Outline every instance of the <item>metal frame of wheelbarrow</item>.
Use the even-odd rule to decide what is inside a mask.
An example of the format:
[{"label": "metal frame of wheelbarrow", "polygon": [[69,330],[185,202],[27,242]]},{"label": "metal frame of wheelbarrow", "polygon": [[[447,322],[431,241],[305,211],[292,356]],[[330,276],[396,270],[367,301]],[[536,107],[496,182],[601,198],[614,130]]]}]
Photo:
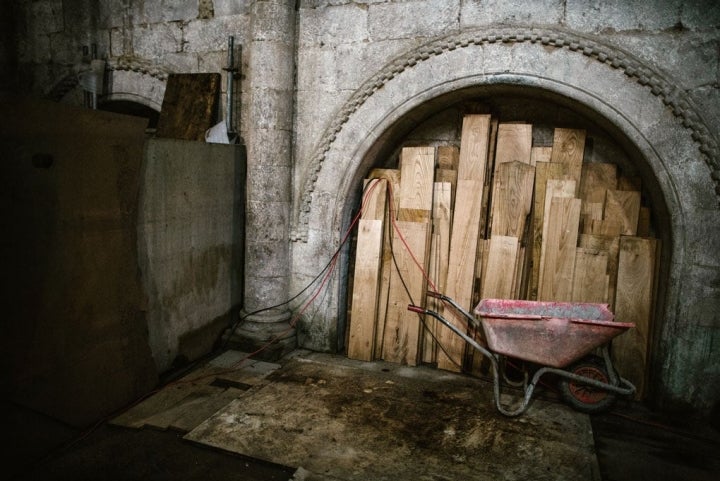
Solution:
[{"label": "metal frame of wheelbarrow", "polygon": [[[540,367],[534,374],[528,384],[527,372],[522,382],[510,382],[506,377],[501,362],[501,355],[496,353],[481,345],[474,339],[447,320],[437,312],[413,305],[408,305],[408,310],[418,313],[432,316],[450,329],[471,346],[490,360],[492,366],[495,404],[499,412],[508,417],[517,416],[525,412],[529,405],[534,391],[541,377],[546,374],[554,374],[566,379],[624,396],[631,395],[637,390],[633,384],[616,373],[611,361],[607,343],[600,347],[610,384],[595,379],[573,373],[563,369],[546,366]],[[502,405],[500,400],[501,390],[501,376],[509,384],[516,387],[523,386],[524,394],[523,400],[518,408],[513,410]],[[479,327],[477,320],[451,298],[435,292],[428,292],[429,296],[437,298],[448,303],[467,318],[474,327]]]}]

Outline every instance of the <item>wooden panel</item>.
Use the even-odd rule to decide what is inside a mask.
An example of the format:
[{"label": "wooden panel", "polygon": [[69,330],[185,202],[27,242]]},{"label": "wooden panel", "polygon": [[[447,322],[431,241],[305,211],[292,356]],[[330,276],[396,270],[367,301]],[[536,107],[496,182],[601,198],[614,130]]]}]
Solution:
[{"label": "wooden panel", "polygon": [[605,203],[605,190],[616,190],[617,186],[617,165],[609,163],[584,163],[582,167],[580,185],[580,198],[587,203]]},{"label": "wooden panel", "polygon": [[516,272],[516,268],[508,268],[511,266],[515,267],[517,263],[519,243],[517,237],[494,235],[489,239],[489,248],[487,266],[485,272],[485,280],[482,284],[481,298],[486,299],[491,298],[512,299],[514,295],[513,288],[513,283]]},{"label": "wooden panel", "polygon": [[591,234],[612,237],[616,237],[621,235],[623,230],[623,225],[618,220],[612,219],[605,219],[601,220],[590,220],[590,226],[589,233]]},{"label": "wooden panel", "polygon": [[455,170],[456,172],[458,168],[459,156],[459,147],[452,145],[448,145],[444,146],[437,146],[437,156],[438,160],[437,164],[437,168],[440,169]]},{"label": "wooden panel", "polygon": [[532,218],[533,218],[532,233],[532,240],[529,242],[532,247],[532,268],[529,282],[528,295],[529,299],[533,300],[537,300],[537,288],[539,280],[541,250],[544,225],[545,199],[547,183],[548,179],[564,179],[566,175],[566,168],[565,164],[544,162],[537,162],[535,168],[535,188]]},{"label": "wooden panel", "polygon": [[458,180],[467,180],[478,181],[482,184],[484,181],[486,173],[486,164],[488,155],[490,115],[466,115],[463,120],[461,136],[461,143],[459,155],[458,172]]},{"label": "wooden panel", "polygon": [[397,194],[400,190],[400,171],[396,169],[372,169],[369,175],[370,178],[374,178],[387,180],[388,184],[388,199],[385,216],[386,221],[384,231],[380,283],[378,294],[379,301],[378,306],[375,347],[375,358],[380,358],[382,355],[382,344],[384,336],[384,330],[389,293],[390,273],[392,264],[391,235],[393,227],[391,221],[397,215],[398,207],[398,196]]},{"label": "wooden panel", "polygon": [[383,235],[383,220],[360,219],[358,227],[358,234],[354,269],[350,325],[348,345],[348,358],[370,361],[374,358],[374,348],[377,317],[378,292],[380,281],[380,272],[382,255]]},{"label": "wooden panel", "polygon": [[[544,208],[542,242],[540,249],[539,264],[538,291],[538,297],[540,287],[544,274],[545,262],[543,261],[547,247],[547,242],[550,226],[548,221],[552,199],[556,197],[568,198],[573,196],[576,184],[574,180],[568,180],[548,179],[546,187],[546,191],[544,199],[545,203]],[[579,231],[579,224],[576,230]]]},{"label": "wooden panel", "polygon": [[[418,361],[420,322],[417,314],[407,310],[408,303],[424,306],[426,283],[422,272],[413,259],[413,255],[421,263],[423,270],[427,269],[426,257],[429,246],[429,224],[424,222],[412,222],[396,221],[400,233],[393,231],[393,252],[395,261],[391,273],[389,299],[385,324],[382,354],[383,360],[409,365],[416,365]],[[410,251],[404,245],[401,235],[405,240]]]},{"label": "wooden panel", "polygon": [[[374,179],[384,179],[388,181],[388,199],[392,199],[392,214],[394,218],[397,218],[397,214],[399,207],[400,178],[400,170],[396,169],[372,169],[367,178]],[[390,216],[385,218],[390,219]]]},{"label": "wooden panel", "polygon": [[446,183],[450,183],[451,193],[451,203],[450,205],[451,211],[454,207],[455,195],[457,183],[457,170],[440,169],[436,169],[435,174],[435,182]]},{"label": "wooden panel", "polygon": [[583,233],[592,233],[593,221],[602,221],[603,217],[603,210],[604,204],[603,202],[597,203],[590,203],[583,201],[581,217],[582,225],[581,229]]},{"label": "wooden panel", "polygon": [[634,191],[607,190],[604,210],[604,219],[611,220],[618,222],[622,225],[621,234],[633,236],[637,234],[637,230],[640,207],[640,192]]},{"label": "wooden panel", "polygon": [[[430,262],[428,274],[433,284],[427,287],[442,293],[446,293],[446,286],[449,258],[451,222],[451,211],[450,207],[451,197],[451,184],[435,182],[434,188],[432,225],[433,231],[430,254]],[[423,362],[435,362],[437,346],[430,333],[426,332],[423,341]],[[433,298],[428,298],[427,304],[429,309],[442,314],[443,310],[443,302]],[[430,316],[426,316],[425,323],[437,339],[438,333],[438,321]]]},{"label": "wooden panel", "polygon": [[619,322],[634,322],[636,326],[613,340],[612,351],[613,362],[620,373],[634,384],[638,390],[636,398],[640,399],[644,397],[646,386],[649,342],[651,333],[654,304],[654,282],[657,248],[657,240],[623,236],[620,240],[615,318]]},{"label": "wooden panel", "polygon": [[538,300],[545,301],[570,301],[572,297],[572,283],[577,240],[581,201],[579,199],[563,197],[553,197],[550,203],[549,213],[545,223],[547,228],[543,243],[544,247],[541,263],[542,267],[540,281],[538,289]]},{"label": "wooden panel", "polygon": [[401,169],[398,218],[399,220],[415,222],[429,221],[432,208],[432,200],[434,173],[434,147],[404,147],[401,153],[400,159]]},{"label": "wooden panel", "polygon": [[576,253],[575,265],[573,279],[572,297],[570,301],[577,302],[606,303],[608,290],[607,280],[608,252],[604,250],[595,250],[578,247]]},{"label": "wooden panel", "polygon": [[639,212],[638,222],[637,237],[651,237],[651,213],[649,208],[641,206]]},{"label": "wooden panel", "polygon": [[[481,182],[477,181],[459,180],[458,185],[455,208],[453,213],[446,295],[452,298],[460,305],[470,311],[472,300],[479,226],[480,208],[483,188]],[[452,359],[448,358],[444,353],[438,353],[438,368],[459,371],[460,367],[454,363],[462,363],[464,347],[464,341],[447,328],[443,327],[440,332],[440,342],[445,347]],[[463,321],[449,316],[448,320],[464,326]]]},{"label": "wooden panel", "polygon": [[622,175],[618,177],[617,190],[626,191],[642,191],[642,179],[638,176],[630,176]]},{"label": "wooden panel", "polygon": [[553,147],[551,159],[552,162],[558,162],[566,164],[568,168],[567,172],[570,178],[576,180],[576,196],[580,188],[581,172],[583,160],[586,131],[579,129],[572,129],[556,128],[554,132]]},{"label": "wooden panel", "polygon": [[214,73],[176,74],[171,72],[168,76],[155,136],[159,138],[168,138],[188,140],[205,141],[205,132],[216,123],[219,101],[221,78],[220,74]]},{"label": "wooden panel", "polygon": [[531,165],[515,161],[502,163],[495,176],[492,200],[492,208],[493,212],[491,230],[492,235],[505,236],[522,237],[524,233],[526,220],[531,208],[535,170]]},{"label": "wooden panel", "polygon": [[[483,196],[481,204],[481,209],[479,234],[481,238],[485,238],[488,234],[488,228],[491,215],[488,208],[489,204],[491,191],[492,175],[485,175],[483,185]],[[487,161],[485,173],[494,172],[494,161],[496,149],[496,141],[499,121],[495,118],[491,118],[490,123],[490,136]]]},{"label": "wooden panel", "polygon": [[608,287],[607,302],[613,308],[614,304],[617,274],[617,270],[619,246],[619,237],[611,237],[599,235],[580,234],[578,241],[578,246],[584,248],[594,250],[601,250],[607,253],[608,264],[607,268],[608,282]]},{"label": "wooden panel", "polygon": [[361,219],[374,220],[382,220],[385,216],[387,191],[387,179],[365,179],[364,184]]},{"label": "wooden panel", "polygon": [[550,162],[552,154],[552,147],[532,147],[531,152],[531,158],[530,165],[535,166],[539,162]]},{"label": "wooden panel", "polygon": [[530,164],[531,160],[532,136],[532,124],[500,123],[498,127],[496,148],[494,164],[494,172],[497,172],[500,165],[504,163],[517,161],[526,164]]}]

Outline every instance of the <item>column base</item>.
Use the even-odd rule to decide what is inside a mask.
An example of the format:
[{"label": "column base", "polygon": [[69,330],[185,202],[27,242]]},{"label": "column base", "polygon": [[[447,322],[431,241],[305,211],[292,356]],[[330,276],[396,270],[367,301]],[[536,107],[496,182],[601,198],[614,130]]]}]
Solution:
[{"label": "column base", "polygon": [[242,310],[239,317],[243,320],[239,326],[231,332],[228,328],[222,337],[227,346],[250,354],[259,351],[253,358],[271,362],[276,361],[296,348],[297,344],[296,329],[289,324],[292,315],[290,311],[261,313],[249,316]]}]

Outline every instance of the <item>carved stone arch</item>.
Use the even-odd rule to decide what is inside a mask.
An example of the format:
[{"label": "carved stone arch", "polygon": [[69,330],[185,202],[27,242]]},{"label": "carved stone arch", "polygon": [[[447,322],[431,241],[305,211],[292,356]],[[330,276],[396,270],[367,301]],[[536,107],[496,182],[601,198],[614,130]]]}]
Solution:
[{"label": "carved stone arch", "polygon": [[[663,276],[666,280],[659,310],[657,358],[652,363],[661,396],[689,403],[690,383],[676,367],[678,359],[702,373],[702,355],[677,346],[672,332],[699,332],[698,321],[686,320],[694,302],[685,292],[703,281],[694,264],[718,265],[717,254],[705,230],[695,227],[716,218],[720,186],[720,158],[717,139],[709,130],[700,112],[679,86],[623,50],[568,31],[529,28],[468,32],[435,40],[387,65],[351,96],[327,128],[306,168],[303,183],[296,199],[293,253],[294,291],[303,286],[317,267],[317,259],[328,258],[336,249],[357,200],[361,180],[387,146],[403,138],[416,125],[447,104],[498,91],[529,91],[588,113],[614,136],[640,166],[644,178],[652,182],[651,203],[663,219]],[[298,336],[302,347],[320,350],[335,350],[345,288],[342,275],[330,280],[330,293],[311,321],[300,326]],[[713,388],[707,388],[703,403],[713,398]]]},{"label": "carved stone arch", "polygon": [[159,112],[161,109],[168,73],[161,67],[135,59],[130,60],[119,58],[108,63],[108,83],[106,89],[107,93],[102,100],[111,101],[125,100],[139,103]]},{"label": "carved stone arch", "polygon": [[[537,53],[544,54],[553,63],[551,50],[561,50],[575,53],[578,57],[592,60],[612,70],[622,73],[627,84],[635,84],[645,87],[649,95],[670,108],[678,123],[698,145],[699,152],[709,167],[716,194],[720,197],[720,148],[717,138],[711,132],[702,118],[700,111],[681,87],[621,48],[603,42],[595,38],[564,30],[543,28],[501,28],[501,29],[464,32],[434,40],[392,61],[367,81],[348,99],[323,134],[304,172],[300,197],[296,203],[292,240],[306,241],[308,233],[308,218],[317,179],[329,151],[347,122],[370,98],[404,73],[413,70],[420,64],[436,61],[452,52],[480,46],[505,45],[510,47],[520,44],[533,44]],[[536,70],[542,70],[544,66],[542,61],[537,61]],[[438,72],[441,77],[452,76],[452,72]],[[592,79],[601,83],[603,79]],[[577,59],[579,65],[584,61]]]}]

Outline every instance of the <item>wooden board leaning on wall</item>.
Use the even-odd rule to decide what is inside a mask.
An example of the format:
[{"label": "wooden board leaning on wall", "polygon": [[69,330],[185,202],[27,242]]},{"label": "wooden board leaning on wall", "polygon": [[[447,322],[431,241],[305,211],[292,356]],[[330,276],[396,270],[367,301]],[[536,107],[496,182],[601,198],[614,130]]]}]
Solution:
[{"label": "wooden board leaning on wall", "polygon": [[[463,119],[461,145],[402,147],[398,169],[374,169],[367,178],[384,180],[372,197],[367,200],[358,233],[351,299],[348,357],[365,360],[379,359],[411,365],[425,362],[450,371],[478,369],[478,359],[466,352],[465,342],[446,327],[429,318],[422,321],[405,309],[409,301],[435,310],[463,329],[468,328],[464,319],[425,294],[428,289],[437,289],[470,311],[481,298],[500,298],[608,303],[619,321],[637,323],[637,330],[618,341],[613,355],[620,373],[638,385],[642,397],[649,356],[648,341],[651,333],[659,242],[651,234],[649,206],[643,206],[638,178],[622,176],[615,164],[590,162],[583,158],[586,132],[578,129],[555,128],[552,146],[532,145],[532,124],[499,122],[487,115],[468,115]],[[632,309],[623,295],[637,291]]]}]

